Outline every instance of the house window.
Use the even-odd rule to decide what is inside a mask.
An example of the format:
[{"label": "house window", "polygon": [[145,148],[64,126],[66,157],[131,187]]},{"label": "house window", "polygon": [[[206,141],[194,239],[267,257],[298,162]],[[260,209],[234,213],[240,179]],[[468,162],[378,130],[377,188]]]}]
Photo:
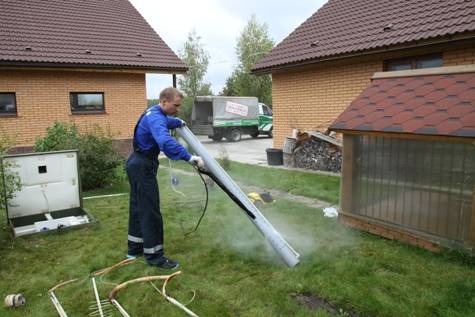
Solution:
[{"label": "house window", "polygon": [[15,93],[6,93],[0,92],[0,116],[3,115],[8,115],[15,114],[17,113],[16,102],[16,98]]},{"label": "house window", "polygon": [[87,92],[83,93],[75,92],[70,94],[71,110],[73,113],[84,112],[105,112],[104,101],[104,93],[100,92]]},{"label": "house window", "polygon": [[441,54],[436,54],[434,55],[430,55],[413,57],[407,58],[387,60],[385,63],[385,71],[396,71],[403,70],[418,69],[436,67],[443,67],[443,59]]}]

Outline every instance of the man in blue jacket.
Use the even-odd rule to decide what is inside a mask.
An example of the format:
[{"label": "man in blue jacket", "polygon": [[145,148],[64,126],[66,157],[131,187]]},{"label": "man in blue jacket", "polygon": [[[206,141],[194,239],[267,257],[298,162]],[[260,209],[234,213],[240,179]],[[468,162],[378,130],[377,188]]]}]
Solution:
[{"label": "man in blue jacket", "polygon": [[133,141],[134,152],[129,157],[126,163],[126,169],[131,189],[130,196],[128,237],[128,258],[135,258],[143,253],[148,264],[154,266],[167,269],[174,269],[179,266],[178,262],[168,259],[164,253],[163,222],[160,210],[159,191],[157,180],[158,156],[161,151],[172,160],[184,160],[200,167],[205,166],[200,156],[193,156],[171,136],[169,130],[184,126],[184,121],[174,117],[178,112],[183,96],[177,89],[171,87],[163,90],[160,94],[160,104],[152,106],[143,113],[136,124]]}]

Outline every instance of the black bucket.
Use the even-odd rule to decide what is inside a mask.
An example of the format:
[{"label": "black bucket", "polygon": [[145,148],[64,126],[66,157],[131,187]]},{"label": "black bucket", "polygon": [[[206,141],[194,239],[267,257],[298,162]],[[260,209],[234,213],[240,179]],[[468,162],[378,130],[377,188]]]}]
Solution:
[{"label": "black bucket", "polygon": [[283,165],[283,152],[281,149],[269,148],[267,150],[266,148],[268,166],[269,165]]}]

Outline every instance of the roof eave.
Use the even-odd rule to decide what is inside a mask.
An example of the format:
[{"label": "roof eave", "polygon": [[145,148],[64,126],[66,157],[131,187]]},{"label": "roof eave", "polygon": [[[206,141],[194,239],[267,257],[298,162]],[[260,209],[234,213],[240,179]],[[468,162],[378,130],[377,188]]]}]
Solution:
[{"label": "roof eave", "polygon": [[78,70],[85,69],[89,70],[118,71],[136,71],[152,73],[156,72],[158,73],[181,74],[187,73],[188,69],[186,66],[182,67],[176,67],[170,66],[168,67],[144,66],[116,65],[88,64],[70,63],[33,62],[11,61],[0,61],[0,67],[11,68],[24,68],[39,69],[43,68],[54,69],[69,69]]},{"label": "roof eave", "polygon": [[331,125],[328,130],[343,134],[352,135],[377,135],[384,136],[401,138],[422,137],[427,139],[436,140],[453,140],[457,139],[465,143],[471,143],[475,142],[474,137],[467,135],[460,135],[438,134],[420,133],[397,131],[398,132],[392,131],[370,130],[356,129],[332,128]]},{"label": "roof eave", "polygon": [[322,62],[339,60],[365,56],[398,51],[445,44],[467,40],[471,40],[475,39],[475,32],[468,32],[457,35],[450,35],[433,39],[429,41],[416,41],[412,43],[403,44],[391,46],[387,46],[375,49],[362,51],[319,58],[315,58],[306,60],[271,66],[257,69],[251,69],[251,73],[256,75],[269,74],[278,71],[291,69],[303,66],[306,66]]}]

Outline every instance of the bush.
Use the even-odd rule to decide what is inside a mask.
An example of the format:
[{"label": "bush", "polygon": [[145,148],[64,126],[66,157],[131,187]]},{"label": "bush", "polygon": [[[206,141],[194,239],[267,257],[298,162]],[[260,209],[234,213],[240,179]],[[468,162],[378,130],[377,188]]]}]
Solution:
[{"label": "bush", "polygon": [[117,176],[116,170],[121,161],[120,157],[113,147],[112,138],[111,134],[96,126],[91,130],[81,134],[79,133],[76,125],[67,123],[55,122],[52,127],[47,128],[47,132],[45,138],[37,138],[35,145],[35,150],[39,152],[77,149],[79,152],[79,166],[82,189],[86,190],[103,187],[111,183]]},{"label": "bush", "polygon": [[64,123],[55,121],[53,126],[47,128],[46,132],[46,136],[43,138],[37,138],[35,144],[35,152],[41,152],[63,150],[78,149],[79,141],[79,135],[78,130],[76,125],[72,124]]},{"label": "bush", "polygon": [[218,161],[222,167],[225,171],[230,171],[231,169],[231,160],[229,159],[229,155],[225,149],[224,147],[223,147],[220,152],[220,154],[218,160]]},{"label": "bush", "polygon": [[[6,202],[5,198],[8,200],[13,198],[15,192],[21,190],[21,184],[20,179],[18,173],[13,172],[9,169],[14,166],[10,163],[2,161],[3,166],[0,169],[0,208],[4,208],[6,206]],[[11,144],[10,141],[4,133],[0,130],[0,162],[5,154],[7,154],[9,148]]]}]

